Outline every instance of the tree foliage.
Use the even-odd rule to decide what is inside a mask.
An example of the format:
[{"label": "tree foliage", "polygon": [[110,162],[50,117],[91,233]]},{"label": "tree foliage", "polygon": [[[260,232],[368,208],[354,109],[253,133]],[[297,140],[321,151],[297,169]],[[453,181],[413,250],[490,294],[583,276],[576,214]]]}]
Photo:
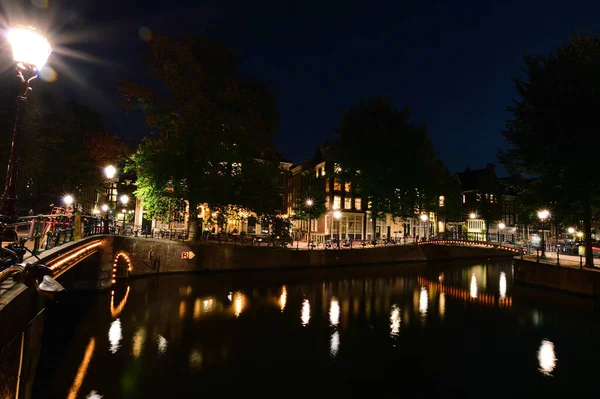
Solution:
[{"label": "tree foliage", "polygon": [[556,47],[553,53],[540,55],[528,55],[524,57],[523,76],[513,79],[519,96],[508,109],[512,116],[502,133],[510,148],[500,152],[500,159],[510,173],[519,176],[521,183],[535,177],[536,184],[520,184],[521,194],[537,196],[539,206],[552,206],[553,210],[566,209],[583,221],[586,240],[586,265],[593,265],[591,242],[592,215],[600,204],[600,181],[589,177],[596,165],[596,158],[600,149],[600,142],[594,138],[600,127],[600,121],[597,117],[600,101],[600,37],[576,34],[568,41]]},{"label": "tree foliage", "polygon": [[333,147],[333,157],[339,165],[338,169],[333,171],[334,175],[353,183],[353,190],[368,202],[372,215],[373,231],[375,231],[376,219],[387,213],[399,218],[412,217],[421,212],[437,210],[439,198],[451,184],[450,173],[435,153],[425,127],[409,123],[410,111],[406,108],[400,109],[394,106],[390,98],[378,97],[360,103],[358,107],[352,108],[345,111],[337,131],[340,139]]},{"label": "tree foliage", "polygon": [[274,106],[274,95],[265,85],[255,79],[244,76],[239,72],[235,55],[224,46],[201,37],[183,36],[176,39],[158,35],[150,43],[146,63],[156,84],[148,85],[126,81],[119,87],[127,106],[143,112],[146,124],[153,129],[153,136],[144,139],[131,159],[128,169],[137,172],[139,192],[150,207],[159,210],[153,203],[159,203],[168,188],[173,196],[187,200],[190,204],[191,220],[196,220],[197,204],[208,203],[212,209],[232,204],[262,211],[275,207],[277,198],[278,161],[275,151],[273,137],[277,127],[278,115]]},{"label": "tree foliage", "polygon": [[[21,213],[31,208],[38,212],[45,212],[50,204],[55,203],[65,194],[72,194],[78,199],[98,189],[103,190],[103,181],[102,172],[95,161],[94,146],[85,145],[89,142],[99,143],[98,137],[110,137],[113,143],[123,143],[119,137],[105,133],[104,124],[100,115],[75,101],[64,99],[53,93],[41,82],[35,82],[34,89],[28,98],[19,151],[19,164],[17,188]],[[2,170],[0,179],[4,180],[14,125],[15,113],[15,103],[17,92],[13,80],[0,79],[0,139],[5,144],[0,147],[0,166]],[[103,156],[113,162],[120,156],[109,148],[105,148]]]}]

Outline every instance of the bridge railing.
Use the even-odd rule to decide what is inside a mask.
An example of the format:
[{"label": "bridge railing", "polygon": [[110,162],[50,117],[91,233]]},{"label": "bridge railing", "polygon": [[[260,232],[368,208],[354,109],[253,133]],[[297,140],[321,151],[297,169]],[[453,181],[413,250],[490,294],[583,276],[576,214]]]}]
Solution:
[{"label": "bridge railing", "polygon": [[431,244],[443,245],[473,246],[491,248],[503,250],[513,252],[516,254],[522,254],[523,250],[519,247],[512,245],[507,245],[500,243],[495,243],[487,241],[464,240],[458,239],[439,239],[435,238],[435,239],[426,240],[418,242],[418,245],[433,245]]}]

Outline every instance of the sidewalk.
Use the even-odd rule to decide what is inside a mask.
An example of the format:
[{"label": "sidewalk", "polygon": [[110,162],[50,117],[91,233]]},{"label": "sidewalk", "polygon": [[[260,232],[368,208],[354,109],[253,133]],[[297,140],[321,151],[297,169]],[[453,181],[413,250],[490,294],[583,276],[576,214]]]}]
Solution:
[{"label": "sidewalk", "polygon": [[[560,253],[559,260],[561,266],[576,268],[580,268],[580,257],[575,255],[568,255]],[[546,258],[544,259],[540,258],[539,262],[542,263],[554,265],[557,265],[557,252],[550,252],[546,251]],[[535,253],[523,256],[523,260],[524,259],[535,262],[537,257]],[[600,269],[600,258],[594,258],[594,266]],[[585,266],[585,256],[582,260]]]}]

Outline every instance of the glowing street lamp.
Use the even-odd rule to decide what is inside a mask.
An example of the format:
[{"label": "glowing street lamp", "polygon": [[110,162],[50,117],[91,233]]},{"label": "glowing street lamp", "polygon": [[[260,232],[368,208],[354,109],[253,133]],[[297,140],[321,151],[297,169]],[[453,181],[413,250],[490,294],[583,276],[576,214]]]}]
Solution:
[{"label": "glowing street lamp", "polygon": [[102,211],[104,212],[108,212],[109,208],[107,204],[103,204],[101,207]]},{"label": "glowing street lamp", "polygon": [[116,169],[113,165],[109,165],[104,168],[104,172],[107,179],[113,179],[116,174]]},{"label": "glowing street lamp", "polygon": [[[126,195],[122,195],[120,198],[121,203],[126,207],[129,201],[129,197]],[[123,225],[122,227],[123,235],[125,235],[125,222],[126,214],[127,210],[125,209],[122,210],[123,218]]]},{"label": "glowing street lamp", "polygon": [[17,75],[20,85],[13,131],[12,142],[7,169],[4,192],[0,198],[0,218],[6,222],[13,222],[17,220],[16,204],[17,200],[16,191],[16,181],[18,173],[19,148],[23,121],[25,116],[28,93],[31,89],[30,82],[36,78],[39,70],[44,66],[52,50],[47,40],[37,30],[30,28],[23,28],[19,29],[12,29],[8,32],[7,39],[12,48],[13,59],[16,63]]},{"label": "glowing street lamp", "polygon": [[422,220],[423,226],[423,238],[428,237],[427,227],[427,223],[426,223],[429,219],[428,215],[425,214],[421,214],[420,217],[421,222]]},{"label": "glowing street lamp", "polygon": [[573,227],[569,227],[568,229],[568,233],[572,235],[575,233],[575,229]]},{"label": "glowing street lamp", "polygon": [[74,201],[73,197],[71,195],[67,195],[63,198],[63,202],[67,205],[72,205]]},{"label": "glowing street lamp", "polygon": [[[310,249],[311,247],[311,212],[308,212],[308,225],[307,244]],[[309,199],[306,200],[306,206],[310,208],[312,208],[312,207],[314,204],[313,200],[309,198]]]},{"label": "glowing street lamp", "polygon": [[506,226],[505,224],[501,222],[498,226],[500,230],[501,233],[500,234],[499,241],[501,245],[503,240],[503,238],[502,240],[503,230],[504,230]]},{"label": "glowing street lamp", "polygon": [[545,221],[549,218],[550,214],[550,212],[549,211],[544,209],[545,210],[542,210],[538,211],[537,215],[541,222],[542,231],[541,246],[542,247],[541,252],[541,257],[545,259],[545,237],[544,233]]}]

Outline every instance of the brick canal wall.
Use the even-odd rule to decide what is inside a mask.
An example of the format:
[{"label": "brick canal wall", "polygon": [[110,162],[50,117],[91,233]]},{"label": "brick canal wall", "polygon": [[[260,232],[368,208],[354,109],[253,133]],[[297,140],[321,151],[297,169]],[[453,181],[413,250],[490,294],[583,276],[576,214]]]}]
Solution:
[{"label": "brick canal wall", "polygon": [[569,267],[559,266],[527,260],[519,259],[515,259],[515,282],[525,284],[549,288],[582,295],[591,296],[600,296],[600,272],[592,270],[580,269]]},{"label": "brick canal wall", "polygon": [[40,351],[41,339],[43,328],[43,301],[34,290],[17,283],[11,288],[1,291],[0,304],[0,398],[16,398],[18,393],[18,398],[30,398],[31,394]]},{"label": "brick canal wall", "polygon": [[[120,276],[123,268],[129,266],[131,275],[139,275],[166,272],[248,270],[269,269],[320,268],[330,266],[340,266],[435,261],[497,257],[514,255],[504,251],[491,248],[432,245],[422,245],[392,246],[366,249],[340,250],[307,250],[279,249],[270,247],[222,245],[211,243],[192,244],[178,241],[144,239],[114,236],[113,255],[117,262]],[[182,259],[182,253],[193,253],[193,259]]]}]

